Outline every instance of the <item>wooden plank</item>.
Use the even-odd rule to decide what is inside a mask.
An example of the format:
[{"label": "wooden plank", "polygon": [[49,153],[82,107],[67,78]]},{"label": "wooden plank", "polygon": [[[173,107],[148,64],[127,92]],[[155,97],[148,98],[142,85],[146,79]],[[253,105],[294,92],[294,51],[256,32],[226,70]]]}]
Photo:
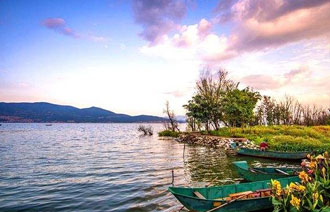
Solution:
[{"label": "wooden plank", "polygon": [[254,192],[250,191],[247,191],[245,192],[241,192],[237,193],[229,194],[229,197],[235,197],[244,195],[245,196],[250,194]]},{"label": "wooden plank", "polygon": [[198,198],[202,199],[206,199],[202,194],[197,191],[194,192],[194,193]]},{"label": "wooden plank", "polygon": [[291,175],[289,174],[288,173],[284,171],[279,169],[275,169],[276,171],[285,175],[289,175],[287,176]]},{"label": "wooden plank", "polygon": [[237,198],[223,204],[219,206],[214,208],[207,211],[205,212],[212,212],[217,210],[223,207],[236,201],[245,197],[247,196],[245,195],[241,195],[243,196],[240,196]]},{"label": "wooden plank", "polygon": [[268,191],[272,191],[272,188],[266,188],[268,189],[264,189],[256,190],[256,192],[263,192]]}]

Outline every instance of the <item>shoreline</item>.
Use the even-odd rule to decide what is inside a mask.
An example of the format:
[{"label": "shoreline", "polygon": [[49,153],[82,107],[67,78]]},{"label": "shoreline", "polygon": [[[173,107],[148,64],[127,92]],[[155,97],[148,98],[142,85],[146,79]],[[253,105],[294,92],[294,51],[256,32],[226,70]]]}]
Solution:
[{"label": "shoreline", "polygon": [[253,142],[249,140],[246,138],[234,138],[217,136],[209,135],[203,135],[200,133],[194,132],[190,133],[184,132],[186,133],[180,133],[178,137],[173,139],[176,141],[180,143],[184,143],[186,144],[204,146],[214,148],[221,148],[225,149],[225,150],[229,148],[231,143],[235,143],[238,146],[245,147],[253,149],[257,148],[257,145]]}]

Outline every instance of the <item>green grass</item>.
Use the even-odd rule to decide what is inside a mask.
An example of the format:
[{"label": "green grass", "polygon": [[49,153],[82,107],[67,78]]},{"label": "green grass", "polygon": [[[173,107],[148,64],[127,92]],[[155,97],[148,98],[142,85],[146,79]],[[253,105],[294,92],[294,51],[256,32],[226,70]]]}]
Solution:
[{"label": "green grass", "polygon": [[209,134],[218,136],[229,137],[244,137],[258,144],[263,141],[267,141],[270,145],[270,149],[280,151],[314,151],[318,153],[321,152],[330,150],[330,126],[315,126],[311,127],[301,126],[297,126],[277,125],[275,126],[256,126],[245,128],[222,128],[216,131],[210,131]]},{"label": "green grass", "polygon": [[158,133],[158,135],[162,137],[178,137],[179,136],[179,132],[174,132],[169,130],[165,130]]}]

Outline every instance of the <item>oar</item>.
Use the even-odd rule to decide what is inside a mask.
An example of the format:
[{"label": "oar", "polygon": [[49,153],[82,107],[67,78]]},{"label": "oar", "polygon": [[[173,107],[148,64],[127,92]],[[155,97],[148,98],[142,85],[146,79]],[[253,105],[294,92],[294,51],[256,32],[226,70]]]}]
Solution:
[{"label": "oar", "polygon": [[253,172],[258,172],[264,174],[269,174],[267,173],[257,169],[254,169],[250,168],[250,171]]},{"label": "oar", "polygon": [[279,169],[275,169],[276,171],[282,174],[287,175],[291,175],[286,172]]},{"label": "oar", "polygon": [[238,200],[243,198],[244,197],[245,197],[250,194],[254,192],[251,191],[250,193],[247,193],[237,198],[230,201],[219,206],[214,208],[207,211],[205,212],[212,212],[221,208]]}]

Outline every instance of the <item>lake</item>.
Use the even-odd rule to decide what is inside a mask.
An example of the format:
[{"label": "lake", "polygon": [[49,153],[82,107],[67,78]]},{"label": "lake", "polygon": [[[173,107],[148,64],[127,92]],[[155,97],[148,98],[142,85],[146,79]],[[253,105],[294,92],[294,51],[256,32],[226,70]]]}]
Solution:
[{"label": "lake", "polygon": [[[166,190],[172,183],[171,171],[174,170],[174,184],[182,186],[204,186],[208,184],[219,185],[233,182],[238,177],[232,167],[231,163],[236,160],[248,160],[249,164],[259,165],[263,163],[269,165],[279,164],[270,160],[241,157],[227,157],[223,150],[197,146],[186,146],[173,140],[160,140],[156,134],[151,137],[141,136],[137,129],[139,124],[53,124],[49,126],[40,123],[22,124],[15,124],[3,123],[0,127],[0,211],[178,211],[181,207],[180,203]],[[164,127],[160,124],[151,124],[155,132],[159,131]]]}]

